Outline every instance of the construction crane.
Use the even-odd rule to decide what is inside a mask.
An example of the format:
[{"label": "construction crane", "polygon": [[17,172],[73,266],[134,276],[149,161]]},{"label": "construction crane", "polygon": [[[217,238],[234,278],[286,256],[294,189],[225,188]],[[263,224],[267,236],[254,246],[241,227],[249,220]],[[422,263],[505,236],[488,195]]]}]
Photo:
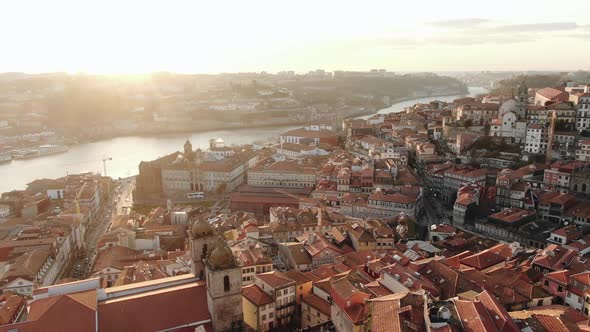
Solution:
[{"label": "construction crane", "polygon": [[556,117],[556,111],[551,111],[551,116],[549,129],[548,134],[548,140],[546,152],[546,163],[548,164],[550,163],[552,159],[553,147],[553,139],[555,127]]},{"label": "construction crane", "polygon": [[102,159],[103,165],[103,169],[104,175],[106,178],[107,174],[106,163],[108,161],[112,161],[112,157],[106,157]]}]

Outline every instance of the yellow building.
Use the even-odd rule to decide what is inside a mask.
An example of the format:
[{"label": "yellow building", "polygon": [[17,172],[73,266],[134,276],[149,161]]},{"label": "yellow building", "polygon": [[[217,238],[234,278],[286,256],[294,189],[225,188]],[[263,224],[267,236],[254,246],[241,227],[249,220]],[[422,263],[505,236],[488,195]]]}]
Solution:
[{"label": "yellow building", "polygon": [[295,315],[297,321],[302,322],[301,318],[302,316],[302,300],[309,295],[312,294],[313,284],[312,280],[303,273],[299,271],[295,270],[291,270],[286,272],[285,271],[285,275],[296,282],[296,287],[295,291],[296,299],[296,309]]},{"label": "yellow building", "polygon": [[242,288],[242,309],[244,322],[251,328],[257,331],[269,331],[273,326],[275,315],[274,300],[257,286],[255,285],[250,285]]}]

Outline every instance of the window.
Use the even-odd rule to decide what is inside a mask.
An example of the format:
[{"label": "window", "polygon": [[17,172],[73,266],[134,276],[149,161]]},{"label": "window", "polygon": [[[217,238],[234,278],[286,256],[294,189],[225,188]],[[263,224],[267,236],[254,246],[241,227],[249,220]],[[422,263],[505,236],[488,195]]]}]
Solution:
[{"label": "window", "polygon": [[558,286],[557,289],[558,292],[562,292],[563,291],[563,287],[562,286]]},{"label": "window", "polygon": [[268,315],[268,318],[271,319],[272,319],[274,315],[271,311]]},{"label": "window", "polygon": [[266,314],[263,314],[261,318],[263,321],[266,320]]},{"label": "window", "polygon": [[579,297],[578,299],[578,303],[582,304],[580,303],[584,302],[582,301],[582,297]]},{"label": "window", "polygon": [[206,259],[207,253],[207,244],[205,243],[204,245],[203,243],[201,256],[202,259]]},{"label": "window", "polygon": [[229,276],[224,276],[224,291],[226,292],[230,291],[230,283]]}]

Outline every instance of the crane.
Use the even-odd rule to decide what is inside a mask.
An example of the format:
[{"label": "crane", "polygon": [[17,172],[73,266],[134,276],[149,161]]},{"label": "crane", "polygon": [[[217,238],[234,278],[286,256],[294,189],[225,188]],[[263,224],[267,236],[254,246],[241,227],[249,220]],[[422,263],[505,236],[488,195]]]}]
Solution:
[{"label": "crane", "polygon": [[105,157],[102,159],[103,165],[103,169],[104,175],[106,178],[107,174],[106,163],[108,161],[112,161],[112,157]]}]

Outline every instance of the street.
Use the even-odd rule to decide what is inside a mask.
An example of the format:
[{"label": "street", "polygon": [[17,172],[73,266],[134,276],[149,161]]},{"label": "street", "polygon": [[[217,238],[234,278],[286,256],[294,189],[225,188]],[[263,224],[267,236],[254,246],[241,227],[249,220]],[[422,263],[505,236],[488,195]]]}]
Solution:
[{"label": "street", "polygon": [[96,245],[100,236],[109,231],[115,216],[128,214],[132,205],[132,193],[135,183],[134,177],[115,181],[114,186],[111,190],[111,194],[104,202],[102,207],[97,216],[93,218],[87,228],[85,239],[85,245],[81,254],[76,257],[70,265],[63,277],[68,277],[81,279],[88,277],[97,254]]}]

